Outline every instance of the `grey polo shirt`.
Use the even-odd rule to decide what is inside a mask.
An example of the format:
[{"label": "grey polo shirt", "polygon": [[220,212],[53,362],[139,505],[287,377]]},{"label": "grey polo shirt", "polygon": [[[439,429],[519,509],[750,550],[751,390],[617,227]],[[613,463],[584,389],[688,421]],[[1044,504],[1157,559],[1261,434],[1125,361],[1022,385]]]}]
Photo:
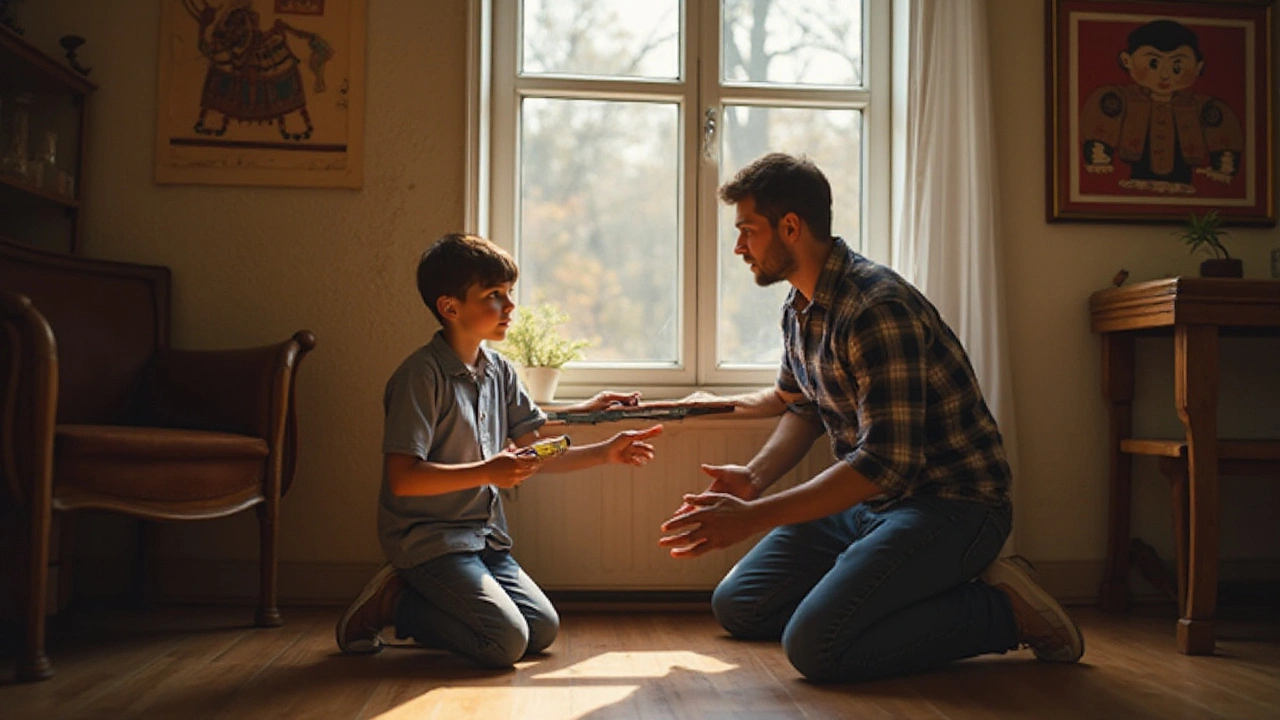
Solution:
[{"label": "grey polo shirt", "polygon": [[[441,464],[458,464],[484,460],[502,451],[508,438],[515,438],[540,428],[547,418],[524,391],[510,362],[498,353],[482,348],[475,377],[438,332],[430,343],[413,352],[390,377],[384,392],[385,425],[382,452],[409,455]],[[490,485],[435,496],[399,497],[392,493],[384,472],[379,500],[378,525],[381,544],[387,560],[396,568],[409,568],[448,553],[478,551],[486,547],[510,549],[511,541],[498,488]]]}]

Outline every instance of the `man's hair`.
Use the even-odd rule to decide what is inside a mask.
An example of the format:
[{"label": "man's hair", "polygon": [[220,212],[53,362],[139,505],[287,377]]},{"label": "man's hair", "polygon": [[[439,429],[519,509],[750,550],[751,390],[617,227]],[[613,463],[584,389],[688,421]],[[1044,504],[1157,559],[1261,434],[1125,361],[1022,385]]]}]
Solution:
[{"label": "man's hair", "polygon": [[816,239],[824,241],[831,239],[832,197],[829,182],[819,168],[804,155],[798,158],[782,153],[770,153],[756,160],[738,172],[733,179],[719,189],[719,197],[727,204],[733,204],[749,197],[754,200],[757,212],[768,220],[775,229],[782,217],[793,212],[809,226],[811,232]]},{"label": "man's hair", "polygon": [[419,292],[428,309],[443,323],[443,319],[436,306],[439,297],[444,296],[465,300],[467,291],[472,285],[493,286],[506,282],[514,283],[518,277],[518,268],[513,258],[504,250],[492,242],[479,236],[461,233],[450,233],[439,238],[421,255],[417,270],[417,283]]}]

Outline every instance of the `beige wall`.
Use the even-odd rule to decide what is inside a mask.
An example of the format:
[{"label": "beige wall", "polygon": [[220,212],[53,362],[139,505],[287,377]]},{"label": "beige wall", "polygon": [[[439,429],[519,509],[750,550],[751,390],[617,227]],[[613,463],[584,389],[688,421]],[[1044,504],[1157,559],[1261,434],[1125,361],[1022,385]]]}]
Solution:
[{"label": "beige wall", "polygon": [[[1045,222],[1044,41],[1045,3],[1025,0],[988,0],[1001,206],[1003,259],[1008,301],[1020,458],[1016,516],[1019,550],[1034,559],[1079,561],[1101,559],[1105,547],[1106,471],[1106,410],[1099,391],[1099,345],[1089,331],[1086,302],[1090,292],[1107,286],[1118,268],[1128,268],[1132,282],[1176,274],[1196,274],[1199,257],[1190,257],[1166,225],[1067,223]],[[1249,345],[1230,340],[1224,349],[1223,372],[1228,376],[1223,389],[1221,428],[1223,434],[1280,436],[1280,346],[1267,340]],[[1275,520],[1260,517],[1259,504],[1280,507],[1280,488],[1255,478],[1230,481],[1223,490],[1224,517],[1246,519],[1223,524],[1224,556],[1280,557],[1280,537]],[[1139,404],[1135,409],[1135,429],[1165,436],[1179,428],[1172,404],[1171,342],[1139,342]],[[1173,556],[1166,485],[1148,461],[1135,460],[1136,533],[1155,543],[1165,558]],[[1280,247],[1280,231],[1271,228],[1231,230],[1229,248],[1244,259],[1246,276],[1266,277],[1270,249]],[[1269,376],[1271,388],[1261,393],[1250,382]]]},{"label": "beige wall", "polygon": [[[365,182],[362,191],[158,186],[152,181],[158,14],[155,0],[61,0],[20,5],[29,40],[56,53],[56,37],[73,31],[89,39],[80,56],[101,88],[93,98],[85,255],[169,265],[174,271],[174,344],[197,349],[276,341],[303,327],[315,331],[320,343],[301,371],[302,450],[297,482],[283,505],[281,556],[285,564],[335,563],[362,567],[379,559],[374,529],[374,500],[379,472],[380,398],[383,380],[405,354],[428,336],[429,323],[412,287],[413,261],[425,241],[463,222],[465,47],[464,0],[369,0],[368,24]],[[1105,411],[1098,392],[1097,343],[1088,330],[1085,301],[1123,265],[1139,280],[1196,269],[1167,226],[1048,224],[1044,221],[1043,3],[1030,0],[989,0],[1003,228],[1001,242],[1007,282],[1020,457],[1017,526],[1020,550],[1035,560],[1094,563],[1103,555],[1105,495]],[[1248,519],[1223,530],[1226,555],[1273,557],[1280,555],[1280,522],[1254,508],[1280,506],[1280,488],[1242,481],[1225,490],[1224,505]],[[166,530],[168,556],[246,561],[255,557],[256,533],[251,515]],[[1253,394],[1242,380],[1225,402],[1224,428],[1280,435],[1277,397]],[[1170,556],[1162,481],[1140,466],[1138,527]],[[1271,230],[1233,230],[1231,249],[1245,259],[1247,275],[1265,275],[1269,248],[1280,247],[1280,236]],[[1280,373],[1280,348],[1270,343],[1260,353],[1229,346],[1226,361],[1233,372]],[[1155,397],[1169,388],[1168,349],[1154,343],[1142,347],[1143,388]],[[1175,423],[1169,401],[1157,401],[1139,408],[1139,426],[1156,428]]]},{"label": "beige wall", "polygon": [[[368,9],[365,178],[363,190],[270,189],[156,185],[153,181],[153,144],[160,4],[152,0],[61,0],[20,5],[29,40],[60,57],[55,37],[73,32],[88,38],[80,57],[100,89],[93,95],[84,251],[86,255],[168,265],[173,269],[175,347],[208,348],[275,342],[304,327],[315,332],[319,344],[300,369],[299,402],[302,436],[297,480],[282,508],[281,556],[283,560],[357,562],[380,557],[372,522],[380,464],[381,396],[384,380],[407,353],[429,337],[428,318],[414,287],[415,261],[426,241],[461,225],[463,216],[466,7],[465,1],[373,0]],[[165,552],[252,558],[256,552],[256,528],[252,513],[221,521],[187,526],[165,535],[173,543]],[[212,536],[219,540],[212,551],[204,541]]]}]

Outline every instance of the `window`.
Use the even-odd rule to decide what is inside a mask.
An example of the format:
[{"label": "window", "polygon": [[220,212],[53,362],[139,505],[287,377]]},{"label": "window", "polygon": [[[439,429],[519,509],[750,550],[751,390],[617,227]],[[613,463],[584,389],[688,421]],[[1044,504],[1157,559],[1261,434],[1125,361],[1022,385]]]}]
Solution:
[{"label": "window", "polygon": [[514,253],[522,270],[517,292],[521,304],[550,299],[569,314],[568,333],[593,340],[587,359],[570,367],[564,383],[657,388],[756,386],[773,382],[781,352],[780,307],[789,284],[760,289],[734,252],[733,209],[718,202],[716,189],[749,161],[772,150],[808,155],[823,169],[834,187],[834,232],[864,252],[882,256],[888,245],[889,0],[499,0],[475,0],[472,27],[479,42],[473,52],[476,130],[473,226]]}]

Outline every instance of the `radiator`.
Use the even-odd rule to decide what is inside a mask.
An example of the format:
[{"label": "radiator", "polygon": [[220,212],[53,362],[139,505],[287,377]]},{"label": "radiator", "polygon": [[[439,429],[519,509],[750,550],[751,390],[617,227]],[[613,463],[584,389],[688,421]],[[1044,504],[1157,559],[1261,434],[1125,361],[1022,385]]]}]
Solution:
[{"label": "radiator", "polygon": [[[699,470],[700,464],[746,463],[771,434],[775,420],[734,420],[700,418],[664,423],[664,433],[653,441],[658,457],[642,468],[610,464],[568,474],[538,474],[515,490],[505,491],[508,518],[514,540],[513,554],[525,569],[545,590],[710,590],[760,536],[725,550],[715,550],[695,559],[674,559],[657,542],[661,525],[681,503],[682,494],[703,491],[711,480]],[[801,462],[770,491],[782,489],[813,476],[832,463],[828,441],[823,436]],[[647,426],[631,422],[544,429],[543,434],[564,432],[578,445],[604,440],[617,431]]]}]

